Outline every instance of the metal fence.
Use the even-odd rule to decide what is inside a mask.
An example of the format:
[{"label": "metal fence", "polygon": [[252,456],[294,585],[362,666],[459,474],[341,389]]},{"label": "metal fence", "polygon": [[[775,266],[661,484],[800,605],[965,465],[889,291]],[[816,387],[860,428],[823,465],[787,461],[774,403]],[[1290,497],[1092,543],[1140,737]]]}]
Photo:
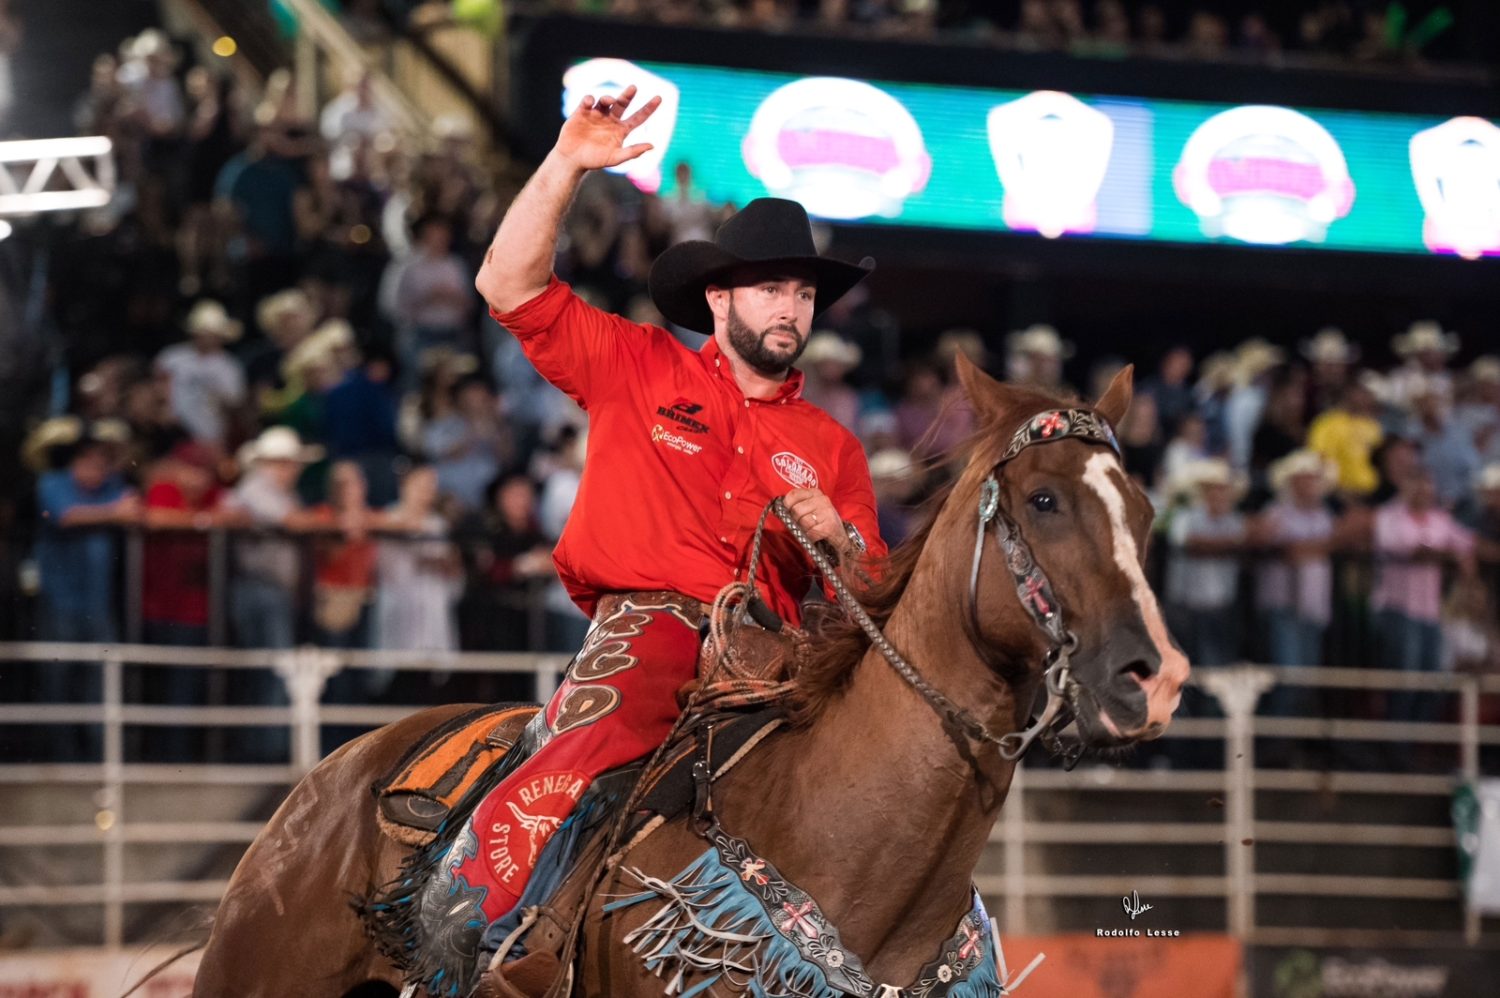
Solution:
[{"label": "metal fence", "polygon": [[[1327,925],[1268,926],[1257,918],[1257,899],[1265,896],[1344,897],[1394,905],[1420,899],[1461,906],[1461,887],[1454,876],[1287,875],[1257,870],[1256,845],[1349,843],[1403,850],[1456,847],[1452,825],[1286,820],[1258,804],[1258,792],[1274,790],[1448,798],[1461,783],[1475,781],[1500,744],[1500,724],[1481,723],[1481,705],[1500,693],[1500,677],[1392,673],[1369,670],[1239,667],[1198,671],[1197,685],[1222,711],[1223,717],[1184,717],[1174,723],[1168,744],[1202,743],[1221,749],[1223,764],[1193,769],[1086,767],[1068,774],[1038,758],[1019,770],[992,838],[999,872],[981,872],[977,882],[1011,932],[1028,928],[1028,906],[1135,892],[1148,896],[1208,899],[1221,906],[1223,927],[1246,942],[1348,938]],[[103,852],[94,883],[0,883],[0,917],[9,909],[92,908],[101,913],[102,939],[110,947],[136,941],[127,929],[126,908],[157,903],[214,903],[226,885],[222,879],[142,879],[127,868],[127,847],[219,844],[237,850],[254,838],[260,822],[227,815],[199,815],[189,820],[154,820],[130,811],[131,796],[155,787],[260,787],[277,797],[320,760],[329,729],[369,728],[398,719],[412,707],[323,703],[327,680],[345,670],[507,674],[527,681],[533,698],[546,699],[567,663],[563,657],[514,654],[423,655],[302,649],[286,652],[25,643],[0,645],[0,661],[8,670],[51,667],[59,662],[85,663],[103,678],[98,702],[0,705],[0,729],[8,731],[86,724],[101,732],[99,761],[61,764],[8,758],[0,766],[0,795],[15,802],[30,794],[90,789],[96,805],[91,820],[52,820],[0,806],[0,851],[88,847]],[[134,729],[190,726],[237,730],[272,727],[288,734],[289,755],[283,764],[153,764],[126,760],[126,737]],[[1430,691],[1455,703],[1452,720],[1427,723],[1323,717],[1268,717],[1255,713],[1260,696],[1277,684],[1333,690]],[[127,695],[126,671],[146,665],[222,671],[270,670],[287,693],[283,706],[164,706],[133,702]],[[1273,738],[1356,743],[1428,744],[1452,756],[1432,773],[1270,769],[1257,765],[1257,752]],[[1209,871],[1127,875],[1036,861],[1035,848],[1071,845],[1127,850],[1145,844],[1222,846],[1222,864]],[[1052,820],[1028,805],[1047,793],[1116,796],[1124,792],[1185,793],[1223,800],[1215,821],[1184,821],[1167,806],[1139,820]],[[1477,912],[1463,913],[1464,933],[1474,942],[1484,926]]]}]

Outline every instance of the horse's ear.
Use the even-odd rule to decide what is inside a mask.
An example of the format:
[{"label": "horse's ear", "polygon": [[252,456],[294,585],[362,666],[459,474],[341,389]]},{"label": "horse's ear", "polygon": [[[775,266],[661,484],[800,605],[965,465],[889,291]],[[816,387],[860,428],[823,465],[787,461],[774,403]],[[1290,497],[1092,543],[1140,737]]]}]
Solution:
[{"label": "horse's ear", "polygon": [[1117,372],[1106,390],[1093,407],[1114,427],[1118,428],[1125,416],[1131,404],[1133,396],[1133,365],[1127,364]]},{"label": "horse's ear", "polygon": [[976,412],[995,411],[1004,407],[1007,396],[1005,386],[982,370],[963,351],[958,351],[955,356],[956,371],[959,381]]}]

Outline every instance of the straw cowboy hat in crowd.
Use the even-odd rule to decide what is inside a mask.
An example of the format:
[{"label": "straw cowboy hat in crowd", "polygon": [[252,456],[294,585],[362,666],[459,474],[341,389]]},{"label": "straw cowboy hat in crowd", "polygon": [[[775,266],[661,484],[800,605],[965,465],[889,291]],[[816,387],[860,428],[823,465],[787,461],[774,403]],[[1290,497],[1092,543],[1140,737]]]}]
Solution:
[{"label": "straw cowboy hat in crowd", "polygon": [[39,473],[48,469],[51,463],[51,455],[56,448],[73,446],[84,437],[84,424],[82,419],[74,415],[52,417],[42,422],[26,437],[22,449],[23,462],[31,471]]},{"label": "straw cowboy hat in crowd", "polygon": [[1235,379],[1238,384],[1248,385],[1269,371],[1285,363],[1286,357],[1284,349],[1258,337],[1244,341],[1235,350]]},{"label": "straw cowboy hat in crowd", "polygon": [[1476,487],[1477,491],[1500,491],[1500,462],[1493,462],[1481,468],[1475,478]]},{"label": "straw cowboy hat in crowd", "polygon": [[1007,350],[1014,352],[1040,355],[1059,360],[1067,360],[1074,355],[1074,347],[1072,343],[1063,339],[1054,327],[1047,324],[1038,323],[1007,336]]},{"label": "straw cowboy hat in crowd", "polygon": [[1474,360],[1468,368],[1468,375],[1474,382],[1500,383],[1500,357],[1489,355],[1485,355]]},{"label": "straw cowboy hat in crowd", "polygon": [[178,53],[169,36],[158,28],[147,28],[137,35],[129,45],[129,52],[132,57],[143,60],[152,59],[163,59],[175,67],[179,60]]},{"label": "straw cowboy hat in crowd", "polygon": [[781,265],[810,271],[816,284],[815,314],[821,314],[874,269],[874,260],[867,257],[856,265],[820,255],[815,245],[811,224],[805,209],[795,201],[776,198],[756,198],[720,225],[713,240],[689,240],[669,247],[656,260],[647,276],[650,297],[668,321],[682,327],[711,335],[715,322],[704,293],[708,286],[746,265],[761,267]]},{"label": "straw cowboy hat in crowd", "polygon": [[1360,354],[1358,347],[1350,342],[1341,330],[1336,327],[1329,326],[1321,329],[1309,340],[1304,340],[1300,345],[1300,351],[1305,358],[1313,363],[1351,365],[1358,361]]},{"label": "straw cowboy hat in crowd", "polygon": [[820,331],[812,334],[800,360],[803,367],[810,367],[820,364],[834,364],[847,371],[857,367],[862,359],[862,351],[858,346],[845,340],[836,333],[825,331]]},{"label": "straw cowboy hat in crowd", "polygon": [[977,366],[985,368],[989,361],[989,352],[980,333],[972,328],[955,328],[946,331],[940,335],[935,348],[935,354],[944,367],[951,366],[958,354],[963,354]]},{"label": "straw cowboy hat in crowd", "polygon": [[191,336],[206,336],[218,338],[224,342],[233,342],[240,337],[242,330],[241,323],[231,318],[221,303],[208,299],[204,299],[197,302],[190,311],[184,323],[185,330]]},{"label": "straw cowboy hat in crowd", "polygon": [[1221,458],[1205,458],[1188,462],[1168,484],[1168,492],[1175,498],[1188,498],[1201,487],[1220,486],[1230,489],[1236,499],[1243,497],[1248,487],[1246,476],[1232,468],[1228,461]]},{"label": "straw cowboy hat in crowd", "polygon": [[282,364],[282,375],[289,381],[301,380],[309,369],[321,366],[343,366],[342,353],[355,349],[356,342],[353,327],[346,321],[339,318],[326,321],[287,354]]},{"label": "straw cowboy hat in crowd", "polygon": [[258,437],[242,446],[236,456],[241,468],[247,468],[258,462],[269,461],[287,461],[305,464],[317,462],[324,456],[324,449],[314,445],[304,445],[295,430],[284,426],[273,426],[263,431]]},{"label": "straw cowboy hat in crowd", "polygon": [[1197,391],[1211,393],[1227,389],[1233,386],[1237,365],[1234,355],[1226,351],[1218,351],[1207,356],[1198,366],[1199,374]]},{"label": "straw cowboy hat in crowd", "polygon": [[1299,449],[1273,463],[1269,469],[1269,478],[1273,491],[1280,493],[1286,489],[1293,478],[1310,475],[1318,477],[1323,493],[1331,492],[1337,483],[1337,469],[1320,454],[1309,449]]},{"label": "straw cowboy hat in crowd", "polygon": [[256,305],[256,325],[269,335],[274,330],[279,327],[286,317],[293,314],[311,317],[314,310],[313,302],[307,294],[296,288],[289,288],[267,296]]},{"label": "straw cowboy hat in crowd", "polygon": [[431,375],[441,370],[451,376],[460,377],[474,373],[480,368],[478,358],[449,346],[437,346],[424,349],[418,355],[417,365],[422,375]]},{"label": "straw cowboy hat in crowd", "polygon": [[1392,349],[1400,356],[1405,357],[1422,353],[1442,353],[1450,355],[1458,351],[1460,344],[1459,336],[1453,332],[1444,330],[1441,324],[1432,320],[1419,320],[1411,324],[1406,333],[1395,336],[1392,340]]}]

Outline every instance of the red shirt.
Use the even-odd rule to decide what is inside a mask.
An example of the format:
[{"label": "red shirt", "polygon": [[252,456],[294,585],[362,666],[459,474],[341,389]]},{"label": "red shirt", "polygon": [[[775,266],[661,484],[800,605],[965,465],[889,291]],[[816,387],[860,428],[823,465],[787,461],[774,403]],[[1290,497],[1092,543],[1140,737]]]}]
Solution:
[{"label": "red shirt", "polygon": [[[188,532],[166,531],[147,535],[143,553],[142,607],[143,619],[153,623],[171,623],[193,626],[207,626],[209,617],[209,540],[207,536]],[[210,493],[196,506],[190,505],[178,486],[171,481],[161,480],[151,485],[147,492],[145,504],[148,508],[206,511],[212,509],[217,500],[216,493]]]},{"label": "red shirt", "polygon": [[[695,353],[659,327],[638,324],[587,305],[554,276],[545,291],[512,311],[491,315],[517,337],[535,369],[589,412],[588,455],[575,505],[553,556],[561,578],[576,603],[589,615],[601,593],[638,590],[674,590],[708,603],[726,583],[742,577],[757,522],[768,501],[797,487],[816,487],[829,496],[840,516],[861,531],[872,557],[884,556],[865,452],[856,437],[801,396],[802,375],[794,370],[772,399],[747,399],[713,337]],[[815,569],[775,516],[770,517],[757,576],[767,602],[788,621],[800,622],[800,603]]]}]

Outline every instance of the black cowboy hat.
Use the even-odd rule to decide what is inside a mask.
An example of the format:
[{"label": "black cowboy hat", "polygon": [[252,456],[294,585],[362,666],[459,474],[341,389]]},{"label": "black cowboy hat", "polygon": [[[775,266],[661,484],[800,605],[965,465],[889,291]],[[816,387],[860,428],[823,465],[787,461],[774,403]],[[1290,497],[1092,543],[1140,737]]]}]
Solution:
[{"label": "black cowboy hat", "polygon": [[857,265],[819,255],[814,244],[810,223],[804,207],[795,201],[776,198],[758,198],[750,202],[719,227],[713,241],[696,240],[675,244],[660,255],[652,267],[648,279],[650,296],[663,315],[676,325],[706,333],[713,331],[713,317],[703,292],[707,286],[733,269],[748,264],[762,265],[787,264],[811,269],[816,279],[816,314],[826,310],[875,268],[873,259],[866,257]]}]

